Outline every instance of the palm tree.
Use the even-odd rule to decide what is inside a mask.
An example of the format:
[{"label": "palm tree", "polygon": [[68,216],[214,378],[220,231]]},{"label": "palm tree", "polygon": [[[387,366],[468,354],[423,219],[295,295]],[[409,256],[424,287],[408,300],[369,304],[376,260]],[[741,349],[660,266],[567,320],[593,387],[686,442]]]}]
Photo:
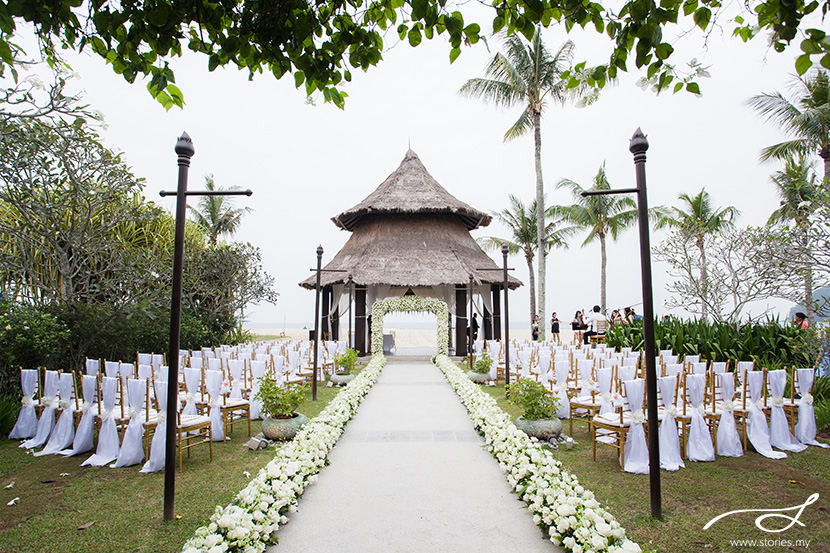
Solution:
[{"label": "palm tree", "polygon": [[656,228],[663,228],[667,227],[680,229],[689,239],[693,238],[700,252],[701,260],[700,278],[703,297],[701,316],[706,321],[708,314],[708,306],[706,300],[708,285],[708,277],[705,250],[705,236],[714,234],[733,226],[733,221],[741,212],[734,207],[716,208],[712,206],[710,195],[703,189],[693,197],[683,193],[678,197],[685,205],[686,210],[676,207],[672,207],[670,212],[662,215],[658,218]]},{"label": "palm tree", "polygon": [[[607,256],[606,249],[606,241],[609,234],[612,240],[616,240],[620,232],[632,226],[638,217],[636,201],[628,197],[614,195],[582,196],[584,188],[574,181],[563,179],[557,184],[557,189],[566,188],[571,190],[575,203],[570,206],[558,206],[554,208],[554,213],[561,215],[563,219],[582,229],[588,229],[588,235],[581,245],[584,246],[599,239],[601,256],[600,295],[601,310],[605,313],[607,308],[606,293]],[[593,187],[589,190],[605,190],[610,189],[603,162],[593,180]]]},{"label": "palm tree", "polygon": [[[784,171],[778,171],[770,178],[776,186],[781,206],[773,212],[768,220],[769,224],[794,222],[797,235],[805,248],[809,248],[808,240],[809,236],[810,217],[817,207],[816,202],[821,194],[821,186],[816,182],[817,178],[814,169],[814,163],[803,156],[796,159],[787,159]],[[808,323],[813,325],[814,319],[812,267],[807,262],[803,268],[804,288],[804,301]]]},{"label": "palm tree", "polygon": [[[492,212],[493,216],[506,225],[512,234],[512,238],[508,239],[489,236],[478,238],[477,242],[486,250],[499,250],[507,244],[509,254],[523,253],[528,266],[529,274],[530,302],[530,319],[532,323],[536,314],[536,290],[533,266],[533,261],[538,248],[536,219],[537,203],[534,199],[527,208],[516,196],[511,194],[509,198],[511,206],[498,212]],[[561,248],[568,248],[565,239],[576,229],[570,228],[556,229],[557,222],[551,219],[546,226],[545,246],[547,251],[554,247]],[[553,216],[549,211],[548,215]]]},{"label": "palm tree", "polygon": [[[563,72],[570,69],[575,47],[571,41],[565,42],[554,54],[548,51],[541,39],[541,27],[537,26],[532,39],[529,43],[516,34],[505,37],[506,54],[497,53],[487,66],[484,78],[469,79],[460,90],[461,95],[481,99],[500,107],[525,106],[519,118],[505,133],[504,140],[510,140],[526,134],[532,129],[534,134],[536,185],[536,205],[544,205],[544,189],[541,162],[541,117],[549,102],[563,105],[569,98],[574,97],[582,91],[578,88],[567,88],[567,82],[561,78]],[[545,313],[546,253],[544,244],[545,210],[536,211],[537,239],[537,249],[540,253],[538,266],[539,306],[541,312]],[[544,340],[544,324],[540,329],[540,337]]]},{"label": "palm tree", "polygon": [[[206,231],[212,245],[216,245],[219,235],[231,235],[235,233],[241,223],[242,216],[254,210],[250,207],[240,208],[233,207],[232,200],[225,196],[201,196],[197,208],[187,205],[195,223]],[[213,175],[209,174],[205,176],[205,186],[208,191],[223,190],[238,190],[240,187],[232,187],[228,189],[216,188]]]},{"label": "palm tree", "polygon": [[817,152],[824,162],[824,190],[830,189],[830,74],[824,69],[812,71],[805,76],[796,77],[793,82],[793,102],[787,99],[779,92],[754,96],[748,100],[748,104],[761,114],[795,137],[793,140],[773,145],[763,149],[761,155],[761,159],[787,159],[798,155],[805,156]]}]

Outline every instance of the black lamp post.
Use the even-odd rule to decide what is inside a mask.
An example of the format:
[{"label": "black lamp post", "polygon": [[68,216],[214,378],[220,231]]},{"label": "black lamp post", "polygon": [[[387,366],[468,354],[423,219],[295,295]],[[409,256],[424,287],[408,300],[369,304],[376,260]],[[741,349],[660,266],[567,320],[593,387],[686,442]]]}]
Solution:
[{"label": "black lamp post", "polygon": [[316,250],[317,258],[316,281],[315,316],[314,317],[314,341],[313,356],[314,354],[313,367],[312,398],[316,402],[317,396],[318,360],[319,334],[319,320],[320,304],[321,282],[321,262],[324,251],[320,244]]},{"label": "black lamp post", "polygon": [[348,276],[349,296],[349,305],[348,314],[349,324],[348,343],[348,347],[351,348],[353,347],[352,338],[352,311],[353,289],[353,277],[351,274]]},{"label": "black lamp post", "polygon": [[508,295],[509,289],[507,256],[508,258],[508,245],[503,245],[501,250],[503,257],[503,278],[504,300],[504,326],[505,348],[505,388],[508,389],[510,384],[510,364],[509,349],[510,345],[509,330],[509,322]]},{"label": "black lamp post", "polygon": [[642,293],[643,297],[644,349],[646,372],[646,385],[648,420],[648,440],[651,512],[653,518],[662,519],[659,446],[657,392],[657,380],[655,355],[654,318],[648,213],[645,170],[646,154],[649,144],[643,132],[638,127],[630,141],[629,150],[633,154],[637,188],[609,190],[591,190],[583,192],[583,196],[636,193],[638,200],[638,220],[640,240]]},{"label": "black lamp post", "polygon": [[468,340],[467,349],[468,369],[472,371],[472,356],[473,346],[472,342],[473,338],[473,328],[472,321],[473,315],[472,286],[474,277],[473,274],[469,274],[468,289],[469,312],[468,321]]},{"label": "black lamp post", "polygon": [[177,198],[176,207],[171,304],[171,315],[168,357],[168,381],[165,462],[164,497],[164,520],[170,520],[175,517],[174,508],[177,432],[177,422],[179,356],[181,313],[182,282],[187,196],[198,195],[220,196],[229,195],[252,195],[252,190],[236,191],[187,191],[188,172],[191,157],[196,153],[191,138],[184,131],[176,143],[175,151],[178,155],[178,186],[176,192],[161,191],[159,196],[164,197],[175,194]]}]

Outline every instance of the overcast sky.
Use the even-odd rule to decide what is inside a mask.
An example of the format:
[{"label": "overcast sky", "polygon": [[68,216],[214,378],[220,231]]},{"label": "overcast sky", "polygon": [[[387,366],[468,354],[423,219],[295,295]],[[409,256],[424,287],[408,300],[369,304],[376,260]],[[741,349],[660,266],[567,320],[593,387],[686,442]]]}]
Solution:
[{"label": "overcast sky", "polygon": [[[360,202],[399,166],[410,144],[434,178],[459,199],[487,212],[504,208],[510,192],[529,202],[536,192],[531,135],[504,144],[501,137],[518,116],[521,108],[503,111],[456,93],[467,79],[479,76],[501,43],[492,38],[489,53],[482,43],[465,50],[452,66],[448,61],[449,47],[443,39],[426,41],[416,48],[399,43],[384,54],[384,61],[343,88],[350,94],[344,111],[320,101],[311,106],[290,77],[278,81],[267,75],[248,80],[247,73],[225,68],[208,73],[206,58],[187,55],[171,64],[188,105],[167,112],[147,94],[145,83],[128,84],[95,56],[69,57],[88,104],[104,113],[109,127],[102,134],[108,147],[121,151],[136,175],[147,178],[146,197],[172,209],[174,199],[159,199],[159,190],[175,190],[177,171],[174,143],[183,130],[192,136],[196,150],[190,170],[190,189],[202,188],[206,173],[213,173],[218,186],[252,188],[254,196],[236,200],[238,205],[252,207],[235,239],[261,247],[265,269],[274,276],[281,298],[276,306],[261,305],[245,312],[252,327],[312,324],[315,294],[298,286],[316,263],[315,247],[322,245],[327,263],[350,237],[329,219]],[[550,106],[542,122],[543,167],[548,203],[571,204],[568,192],[554,190],[561,177],[575,180],[587,188],[603,161],[612,187],[634,187],[634,167],[627,143],[638,126],[649,136],[647,179],[650,205],[675,205],[679,193],[695,194],[704,186],[717,206],[735,205],[741,210],[740,225],[761,225],[779,204],[769,177],[779,166],[758,163],[759,149],[783,139],[781,132],[759,119],[744,103],[751,95],[785,89],[793,71],[793,56],[769,51],[761,40],[748,44],[715,33],[704,47],[700,41],[679,44],[677,63],[695,56],[710,68],[711,78],[700,81],[703,96],[655,94],[634,85],[639,75],[623,75],[618,85],[604,90],[598,102],[586,108]],[[599,302],[599,243],[580,248],[581,237],[566,251],[555,251],[549,256],[547,310],[569,321],[575,311]],[[637,232],[634,228],[609,246],[608,305],[612,308],[641,303]],[[594,64],[606,62],[610,44],[602,36],[575,33],[576,57]],[[530,318],[526,285],[510,297],[511,315],[517,324]],[[666,266],[654,264],[655,307],[664,314]],[[568,38],[560,27],[544,31],[544,42],[553,50]],[[528,283],[525,261],[517,256],[512,262],[517,277]],[[495,223],[473,234],[505,236],[507,231]],[[665,233],[653,232],[652,245],[658,244]]]}]

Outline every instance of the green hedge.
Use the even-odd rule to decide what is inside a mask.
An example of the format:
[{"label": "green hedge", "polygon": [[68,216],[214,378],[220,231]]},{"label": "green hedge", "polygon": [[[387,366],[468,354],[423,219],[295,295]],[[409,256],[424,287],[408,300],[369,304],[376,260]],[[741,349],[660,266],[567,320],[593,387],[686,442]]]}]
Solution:
[{"label": "green hedge", "polygon": [[[763,323],[747,323],[741,324],[709,323],[697,320],[691,321],[676,319],[655,322],[655,342],[657,350],[671,350],[680,355],[701,355],[708,360],[719,361],[753,360],[769,368],[780,368],[784,366],[813,367],[815,360],[795,350],[800,331],[792,325],[781,325],[777,319],[770,319]],[[606,343],[615,347],[627,346],[642,351],[644,342],[642,320],[632,325],[614,326],[607,332]]]}]

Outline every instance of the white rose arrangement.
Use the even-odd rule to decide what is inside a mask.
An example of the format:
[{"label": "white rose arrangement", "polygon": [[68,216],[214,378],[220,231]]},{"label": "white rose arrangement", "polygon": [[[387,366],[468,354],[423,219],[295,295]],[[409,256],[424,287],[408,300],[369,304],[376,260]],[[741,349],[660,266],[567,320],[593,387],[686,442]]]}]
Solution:
[{"label": "white rose arrangement", "polygon": [[564,470],[548,449],[543,448],[537,439],[529,437],[515,427],[506,413],[499,408],[494,398],[483,392],[446,356],[439,355],[435,361],[464,404],[475,427],[483,436],[489,450],[498,461],[508,481],[518,495],[526,502],[535,522],[553,543],[575,553],[586,551],[607,551],[611,553],[636,553],[641,551],[640,545],[626,538],[624,530],[611,514],[604,510],[591,492],[580,485],[576,477]]},{"label": "white rose arrangement", "polygon": [[185,543],[183,553],[209,552],[218,553],[229,551],[247,553],[261,553],[269,546],[277,543],[276,530],[288,521],[287,514],[296,510],[297,501],[307,485],[316,481],[317,473],[326,463],[326,456],[343,433],[345,425],[354,415],[362,400],[377,380],[386,360],[383,356],[375,356],[367,365],[326,407],[320,414],[309,422],[292,440],[277,451],[274,458],[237,495],[231,504],[224,507],[217,506],[208,525],[198,529],[195,536]]}]

